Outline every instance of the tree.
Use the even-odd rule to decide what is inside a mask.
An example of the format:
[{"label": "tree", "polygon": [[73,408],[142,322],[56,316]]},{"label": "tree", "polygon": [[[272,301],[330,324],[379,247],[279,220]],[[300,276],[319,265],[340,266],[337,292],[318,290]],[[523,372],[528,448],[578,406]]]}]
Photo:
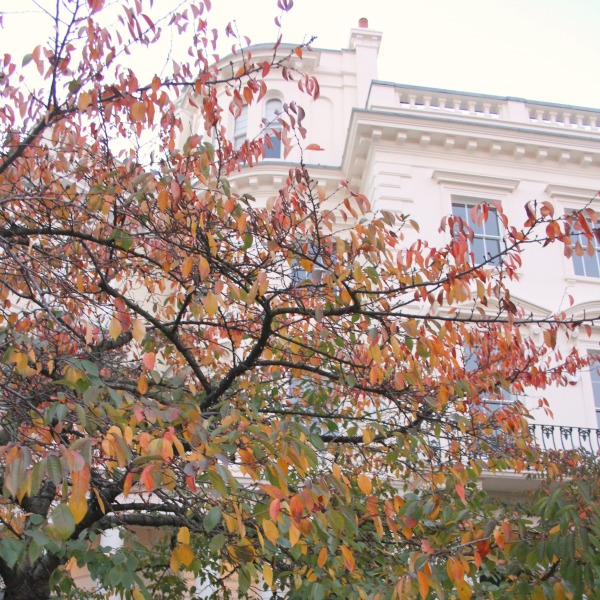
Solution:
[{"label": "tree", "polygon": [[[510,292],[524,248],[531,243],[562,243],[571,254],[571,230],[591,241],[594,211],[555,218],[549,204],[526,206],[526,223],[516,227],[495,207],[508,235],[502,253],[481,265],[472,265],[469,227],[452,216],[443,221],[448,243],[440,248],[403,239],[406,228],[418,228],[406,215],[371,213],[368,200],[345,185],[326,198],[301,161],[264,206],[247,193],[232,193],[228,177],[261,161],[269,136],[233,146],[222,117],[264,97],[270,71],[292,80],[315,99],[319,82],[291,65],[308,47],[275,44],[270,61],[257,63],[232,25],[225,29],[243,66],[236,72],[220,70],[213,54],[218,34],[208,26],[209,0],[185,3],[161,19],[141,0],[104,7],[102,0],[66,0],[56,5],[51,38],[23,59],[23,69],[7,54],[1,76],[0,251],[1,438],[0,571],[8,598],[84,597],[70,576],[75,565],[85,566],[100,587],[133,598],[181,598],[186,572],[199,577],[217,594],[228,595],[230,576],[237,575],[240,596],[257,586],[273,589],[273,597],[338,598],[446,597],[444,589],[466,599],[481,591],[502,597],[527,587],[540,597],[595,589],[599,573],[585,563],[597,542],[598,513],[592,504],[578,512],[555,510],[574,490],[560,487],[542,500],[548,507],[535,527],[527,519],[532,508],[504,507],[476,487],[481,469],[556,473],[563,460],[539,452],[528,432],[525,408],[518,402],[491,416],[485,405],[509,388],[519,391],[559,384],[588,362],[575,351],[561,357],[555,339],[591,322],[569,322],[563,314],[539,322],[545,337],[541,347],[528,337],[525,326],[535,321],[514,305]],[[173,62],[171,72],[144,79],[128,66],[128,54],[159,43],[171,29],[189,44],[191,62]],[[280,136],[284,148],[306,144],[302,107],[287,104],[270,134]],[[203,113],[205,131],[180,141],[180,106],[187,101]],[[126,546],[116,550],[101,546],[100,533],[120,527]],[[582,541],[581,552],[552,539],[574,528]],[[490,207],[482,204],[473,218],[486,220]],[[151,548],[138,537],[158,530]],[[282,15],[293,2],[278,0]],[[590,485],[577,498],[595,493]]]}]

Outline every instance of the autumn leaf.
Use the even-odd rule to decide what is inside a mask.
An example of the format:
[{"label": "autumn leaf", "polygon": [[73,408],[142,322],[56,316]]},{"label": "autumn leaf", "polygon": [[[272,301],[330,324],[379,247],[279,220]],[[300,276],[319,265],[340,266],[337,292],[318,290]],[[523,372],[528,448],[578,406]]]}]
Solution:
[{"label": "autumn leaf", "polygon": [[156,354],[153,352],[149,352],[145,354],[144,353],[143,362],[144,366],[150,371],[154,369],[156,358]]},{"label": "autumn leaf", "polygon": [[372,484],[371,480],[368,476],[364,474],[359,474],[357,481],[359,489],[366,495],[370,494],[372,490]]}]

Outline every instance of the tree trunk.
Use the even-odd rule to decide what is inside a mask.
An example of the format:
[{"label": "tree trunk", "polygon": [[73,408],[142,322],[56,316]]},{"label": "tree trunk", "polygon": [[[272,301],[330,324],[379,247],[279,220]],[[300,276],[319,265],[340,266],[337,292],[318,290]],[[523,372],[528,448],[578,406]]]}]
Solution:
[{"label": "tree trunk", "polygon": [[38,559],[34,564],[24,568],[18,569],[19,565],[8,573],[4,572],[2,573],[5,589],[0,592],[0,600],[47,600],[50,596],[50,588],[49,581],[52,574],[61,563],[59,558],[51,554],[46,554]]}]

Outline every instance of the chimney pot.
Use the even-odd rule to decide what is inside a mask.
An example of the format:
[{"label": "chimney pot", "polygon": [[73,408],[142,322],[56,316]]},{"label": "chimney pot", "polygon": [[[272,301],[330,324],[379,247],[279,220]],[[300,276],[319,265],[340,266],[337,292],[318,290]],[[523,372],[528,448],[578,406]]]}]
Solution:
[{"label": "chimney pot", "polygon": [[359,19],[359,27],[362,28],[368,28],[369,26],[368,19],[364,17]]}]

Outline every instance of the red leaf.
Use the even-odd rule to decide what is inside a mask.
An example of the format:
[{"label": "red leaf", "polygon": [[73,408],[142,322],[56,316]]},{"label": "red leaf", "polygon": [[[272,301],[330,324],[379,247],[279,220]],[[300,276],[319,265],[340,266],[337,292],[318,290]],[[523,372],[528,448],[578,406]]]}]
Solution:
[{"label": "red leaf", "polygon": [[145,367],[149,370],[150,370],[154,369],[156,356],[154,352],[149,352],[144,355],[143,359],[143,363]]},{"label": "red leaf", "polygon": [[269,509],[269,513],[272,520],[275,521],[277,520],[281,505],[281,500],[279,499],[274,499],[271,503]]}]

